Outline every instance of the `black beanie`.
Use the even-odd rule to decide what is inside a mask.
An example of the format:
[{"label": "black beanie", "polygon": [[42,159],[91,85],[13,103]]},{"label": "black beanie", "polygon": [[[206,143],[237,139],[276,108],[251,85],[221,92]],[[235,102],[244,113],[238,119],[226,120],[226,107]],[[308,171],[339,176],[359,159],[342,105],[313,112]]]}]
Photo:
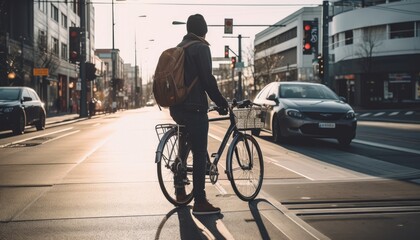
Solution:
[{"label": "black beanie", "polygon": [[204,37],[207,32],[208,31],[206,22],[203,16],[199,14],[197,14],[189,16],[187,23],[187,32],[196,34],[197,36]]}]

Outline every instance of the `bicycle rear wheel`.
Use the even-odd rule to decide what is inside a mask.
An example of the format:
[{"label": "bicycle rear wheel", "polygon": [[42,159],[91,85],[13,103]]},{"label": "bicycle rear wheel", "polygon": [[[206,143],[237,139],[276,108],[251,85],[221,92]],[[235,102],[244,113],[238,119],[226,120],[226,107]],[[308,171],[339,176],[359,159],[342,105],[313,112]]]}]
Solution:
[{"label": "bicycle rear wheel", "polygon": [[240,134],[232,142],[227,155],[227,166],[229,178],[234,191],[239,198],[244,201],[249,201],[255,199],[261,189],[263,181],[264,169],[262,152],[255,138],[248,134]]},{"label": "bicycle rear wheel", "polygon": [[[179,137],[177,128],[173,128],[167,132],[163,136],[156,152],[157,170],[159,184],[162,191],[167,200],[176,206],[186,205],[192,201],[193,197],[192,190],[193,186],[192,181],[192,155],[188,146],[185,147],[184,164],[182,164],[179,155]],[[178,199],[176,191],[184,191],[185,188],[185,194],[178,194]]]}]

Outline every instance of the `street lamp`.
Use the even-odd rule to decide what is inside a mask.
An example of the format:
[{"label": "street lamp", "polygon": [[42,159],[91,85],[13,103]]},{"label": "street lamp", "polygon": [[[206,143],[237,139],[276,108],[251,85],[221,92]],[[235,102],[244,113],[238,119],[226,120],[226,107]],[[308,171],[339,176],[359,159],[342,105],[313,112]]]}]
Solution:
[{"label": "street lamp", "polygon": [[[137,58],[137,54],[136,37],[136,31],[135,33],[135,108],[138,108],[139,106],[139,97],[143,96],[142,95],[142,80],[140,77],[140,89],[138,89],[138,75]],[[143,18],[148,17],[145,15],[140,15],[139,18]]]},{"label": "street lamp", "polygon": [[[115,51],[115,43],[114,30],[115,26],[114,15],[114,0],[112,0],[112,50],[111,54],[112,70],[112,80],[113,84],[112,96],[113,106],[115,101],[116,103],[116,78],[116,65],[115,60],[116,62]],[[115,0],[118,1],[126,1],[124,0]]]}]

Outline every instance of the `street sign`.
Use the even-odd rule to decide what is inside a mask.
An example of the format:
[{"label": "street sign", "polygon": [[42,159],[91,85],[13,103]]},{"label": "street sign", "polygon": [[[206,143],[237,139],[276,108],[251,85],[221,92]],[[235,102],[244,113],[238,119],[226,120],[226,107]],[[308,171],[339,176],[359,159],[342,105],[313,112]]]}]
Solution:
[{"label": "street sign", "polygon": [[80,91],[81,89],[81,80],[79,79],[76,84],[76,90]]},{"label": "street sign", "polygon": [[36,76],[47,76],[49,75],[48,68],[33,68],[33,75]]}]

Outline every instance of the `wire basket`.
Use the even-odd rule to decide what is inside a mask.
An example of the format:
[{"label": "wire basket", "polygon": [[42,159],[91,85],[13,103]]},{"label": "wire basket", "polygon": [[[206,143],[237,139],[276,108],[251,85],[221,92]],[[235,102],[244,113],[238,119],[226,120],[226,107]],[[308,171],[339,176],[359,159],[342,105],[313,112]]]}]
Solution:
[{"label": "wire basket", "polygon": [[243,108],[233,109],[236,119],[236,125],[239,130],[258,129],[260,129],[264,127],[264,120],[262,116],[262,112],[261,108],[256,108],[252,107],[254,108]]}]

